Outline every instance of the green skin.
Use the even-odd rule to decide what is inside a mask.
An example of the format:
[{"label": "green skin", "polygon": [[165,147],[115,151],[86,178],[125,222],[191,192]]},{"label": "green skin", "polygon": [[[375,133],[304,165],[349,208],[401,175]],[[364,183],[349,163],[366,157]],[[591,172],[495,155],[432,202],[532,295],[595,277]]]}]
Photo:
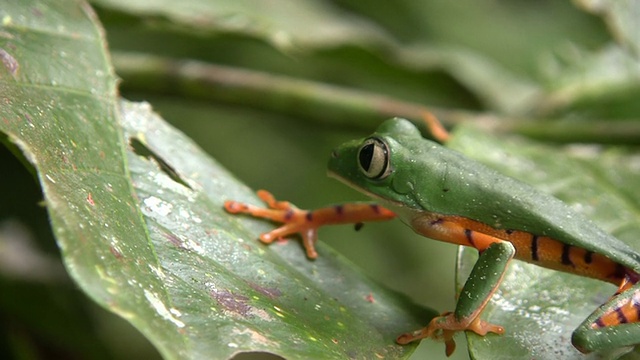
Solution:
[{"label": "green skin", "polygon": [[[426,213],[460,216],[481,222],[497,229],[512,229],[552,238],[564,243],[601,254],[640,274],[640,255],[627,245],[604,231],[557,199],[515,179],[505,176],[437,143],[423,138],[417,128],[407,120],[394,118],[384,122],[371,137],[346,143],[335,150],[328,166],[329,174],[377,200],[383,205],[396,212],[405,223],[411,226],[412,220]],[[516,251],[509,242],[490,245],[497,250],[483,252],[464,287],[454,313],[457,319],[475,317],[497,288],[508,263]],[[606,311],[622,300],[628,300],[640,288],[640,284],[635,284],[632,288],[618,295],[603,305],[585,320],[574,332],[572,341],[579,350],[586,352],[640,344],[640,323],[631,323],[597,329],[591,329],[590,324]],[[375,137],[388,147],[387,159],[381,151],[365,166],[369,171],[363,170],[362,160],[369,154],[359,154],[364,142]],[[380,171],[386,173],[378,177]]]}]

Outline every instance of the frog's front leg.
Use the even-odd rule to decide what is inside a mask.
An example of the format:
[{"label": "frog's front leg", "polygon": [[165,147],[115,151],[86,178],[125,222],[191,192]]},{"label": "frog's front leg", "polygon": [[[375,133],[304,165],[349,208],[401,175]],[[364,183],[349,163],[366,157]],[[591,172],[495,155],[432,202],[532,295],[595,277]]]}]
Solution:
[{"label": "frog's front leg", "polygon": [[242,213],[276,222],[283,223],[283,225],[269,232],[260,235],[260,240],[266,244],[271,244],[274,240],[295,234],[300,234],[308,258],[315,259],[318,255],[314,245],[317,240],[317,229],[323,225],[353,223],[358,224],[363,222],[388,220],[397,217],[392,211],[373,203],[353,203],[322,208],[314,210],[302,210],[285,201],[277,201],[274,196],[265,190],[259,190],[256,195],[266,203],[269,208],[264,208],[234,201],[226,201],[224,205],[226,211],[233,214]]},{"label": "frog's front leg", "polygon": [[511,243],[464,227],[454,221],[439,218],[435,219],[427,219],[428,229],[419,227],[418,232],[435,239],[467,245],[474,244],[480,251],[480,256],[462,290],[454,312],[444,314],[431,320],[428,326],[415,332],[401,335],[397,339],[397,343],[404,344],[424,338],[446,341],[446,356],[451,355],[455,349],[454,334],[459,331],[472,331],[483,336],[490,332],[500,334],[504,333],[504,329],[500,326],[488,323],[480,319],[480,315],[501,282],[510,261],[515,255],[516,250]]},{"label": "frog's front leg", "polygon": [[574,331],[572,338],[572,342],[577,349],[584,353],[603,350],[612,350],[637,345],[640,338],[640,283],[637,283],[638,279],[634,279],[636,282],[633,286],[615,295],[606,303],[593,313]]}]

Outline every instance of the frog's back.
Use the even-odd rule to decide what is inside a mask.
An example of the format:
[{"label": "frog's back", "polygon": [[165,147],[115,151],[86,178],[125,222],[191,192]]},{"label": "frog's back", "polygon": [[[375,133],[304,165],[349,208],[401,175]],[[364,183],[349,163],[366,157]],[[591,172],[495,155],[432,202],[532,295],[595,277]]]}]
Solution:
[{"label": "frog's back", "polygon": [[638,272],[640,268],[640,255],[629,246],[601,229],[591,221],[576,212],[563,202],[520,181],[502,174],[456,152],[426,140],[418,148],[412,149],[411,154],[419,153],[418,160],[420,168],[425,170],[418,181],[432,182],[425,188],[436,189],[429,194],[420,194],[416,200],[424,209],[446,215],[457,215],[481,222],[499,230],[516,230],[551,238],[566,244],[599,254],[612,254],[620,265]]}]

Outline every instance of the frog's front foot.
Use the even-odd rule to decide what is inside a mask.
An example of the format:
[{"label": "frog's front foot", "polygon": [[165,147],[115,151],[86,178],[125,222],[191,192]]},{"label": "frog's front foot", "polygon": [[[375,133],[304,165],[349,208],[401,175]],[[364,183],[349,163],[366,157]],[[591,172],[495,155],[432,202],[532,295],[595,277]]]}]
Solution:
[{"label": "frog's front foot", "polygon": [[318,255],[315,249],[315,244],[317,237],[317,229],[319,225],[311,220],[310,212],[305,210],[301,210],[286,201],[277,201],[272,194],[265,190],[260,190],[256,193],[260,199],[264,201],[268,208],[261,208],[253,205],[231,201],[226,201],[224,205],[227,212],[234,214],[242,213],[276,222],[282,223],[281,226],[269,232],[260,235],[260,239],[264,244],[269,244],[276,240],[298,233],[302,238],[307,257],[314,260]]},{"label": "frog's front foot", "polygon": [[453,313],[448,312],[432,319],[427,327],[413,332],[400,335],[396,340],[397,343],[403,345],[426,338],[430,338],[436,340],[445,342],[446,350],[446,355],[450,356],[455,350],[456,345],[453,337],[456,332],[463,331],[472,331],[479,335],[484,336],[490,332],[500,334],[504,334],[504,328],[500,326],[489,323],[482,320],[477,315],[475,319],[469,320],[458,320]]}]

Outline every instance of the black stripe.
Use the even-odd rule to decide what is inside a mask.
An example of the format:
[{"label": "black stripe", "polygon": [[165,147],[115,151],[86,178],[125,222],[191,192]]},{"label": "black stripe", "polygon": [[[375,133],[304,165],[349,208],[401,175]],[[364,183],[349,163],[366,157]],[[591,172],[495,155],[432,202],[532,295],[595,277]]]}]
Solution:
[{"label": "black stripe", "polygon": [[586,264],[591,264],[593,260],[593,254],[595,254],[591,251],[587,251],[584,256],[584,260]]},{"label": "black stripe", "polygon": [[285,215],[285,220],[288,221],[292,219],[294,215],[294,211],[292,210],[288,210]]},{"label": "black stripe", "polygon": [[310,211],[305,215],[306,220],[310,222],[314,221],[313,220],[313,213],[314,212]]},{"label": "black stripe", "polygon": [[601,317],[597,319],[594,323],[598,328],[602,328],[606,326],[606,325],[603,321]]},{"label": "black stripe", "polygon": [[538,251],[538,237],[537,235],[533,235],[531,241],[531,257],[533,261],[537,261],[539,260]]},{"label": "black stripe", "polygon": [[336,215],[342,216],[344,212],[344,206],[342,205],[337,205],[334,207],[334,211],[338,214]]},{"label": "black stripe", "polygon": [[563,244],[562,254],[561,259],[562,264],[567,265],[574,265],[571,260],[570,257],[571,250],[572,246],[568,244]]},{"label": "black stripe", "polygon": [[473,231],[469,229],[465,229],[464,232],[465,236],[467,240],[471,246],[475,247],[474,241],[473,238]]},{"label": "black stripe", "polygon": [[375,204],[371,204],[373,205],[370,205],[371,209],[377,214],[380,213],[380,209],[379,205]]},{"label": "black stripe", "polygon": [[626,316],[623,312],[621,308],[622,307],[617,307],[615,310],[616,313],[618,318],[618,322],[621,324],[628,323],[628,320]]},{"label": "black stripe", "polygon": [[624,279],[626,275],[627,274],[626,269],[623,265],[619,264],[616,263],[616,268],[614,271],[614,273],[609,276],[610,278],[617,279]]}]

